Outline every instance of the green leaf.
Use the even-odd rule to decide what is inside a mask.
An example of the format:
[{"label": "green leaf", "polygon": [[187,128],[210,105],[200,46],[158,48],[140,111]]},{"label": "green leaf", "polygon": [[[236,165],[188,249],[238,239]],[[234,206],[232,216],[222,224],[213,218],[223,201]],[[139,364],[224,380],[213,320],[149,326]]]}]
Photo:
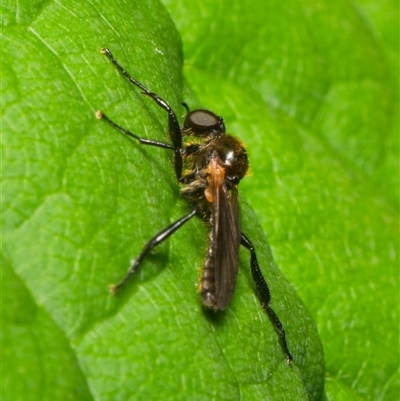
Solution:
[{"label": "green leaf", "polygon": [[[122,278],[130,259],[153,234],[188,211],[186,202],[178,201],[179,189],[173,174],[171,154],[161,149],[141,147],[93,117],[99,105],[114,119],[143,136],[167,141],[166,114],[126,82],[99,50],[103,46],[111,47],[120,61],[153,90],[163,95],[181,115],[181,54],[179,36],[165,10],[156,2],[137,5],[129,10],[106,8],[102,3],[74,5],[47,4],[34,15],[28,10],[8,19],[3,33],[5,69],[4,145],[6,201],[4,205],[5,258],[27,301],[5,317],[11,333],[5,333],[4,351],[10,362],[16,349],[15,338],[28,350],[20,362],[23,368],[7,370],[4,399],[24,399],[25,393],[15,393],[13,383],[24,379],[33,399],[55,399],[52,390],[65,393],[55,398],[106,399],[185,399],[238,398],[258,399],[266,394],[275,399],[285,398],[287,383],[291,383],[289,391],[298,400],[321,393],[323,373],[322,351],[314,324],[296,294],[274,265],[263,235],[248,207],[244,211],[244,220],[250,236],[259,250],[259,258],[274,295],[273,307],[284,323],[295,364],[287,366],[275,332],[255,297],[248,267],[250,255],[242,255],[241,264],[247,268],[239,275],[235,299],[227,312],[217,317],[203,313],[195,288],[207,244],[207,228],[200,220],[192,221],[173,238],[155,250],[129,285],[116,298],[108,294],[107,285]],[[31,319],[32,308],[43,311],[48,321],[48,350],[45,338],[36,346],[29,336],[42,337],[41,319]],[[10,291],[3,303],[5,309],[15,308],[17,293]],[[27,314],[21,324],[12,317]],[[60,378],[60,365],[67,375]],[[14,337],[18,324],[21,335]],[[64,386],[57,385],[58,380],[66,381]],[[36,376],[24,372],[42,372]]]},{"label": "green leaf", "polygon": [[[276,262],[290,279],[316,321],[324,344],[327,369],[326,399],[344,399],[394,399],[398,391],[398,352],[392,347],[398,337],[394,322],[398,321],[398,222],[397,129],[397,47],[393,43],[393,23],[371,4],[362,6],[343,2],[328,5],[318,2],[262,5],[248,0],[239,4],[224,2],[169,2],[168,8],[178,28],[179,35],[166,10],[155,0],[134,4],[97,2],[31,2],[3,5],[2,112],[4,217],[3,312],[3,399],[92,399],[111,400],[144,399],[321,399],[324,362],[315,326],[299,298],[276,267],[257,219],[267,232]],[[207,227],[199,220],[190,221],[166,243],[155,249],[125,289],[114,298],[107,293],[107,285],[124,277],[128,263],[152,235],[188,211],[173,174],[171,154],[162,149],[139,146],[93,116],[98,107],[132,131],[147,138],[168,141],[165,113],[124,80],[98,49],[109,46],[119,61],[137,78],[168,101],[182,119],[181,100],[222,114],[228,128],[247,144],[253,173],[242,182],[243,229],[255,244],[263,272],[270,285],[274,309],[284,324],[295,363],[287,366],[274,330],[256,300],[248,267],[249,255],[243,251],[235,296],[227,312],[217,318],[202,312],[195,288],[207,244]],[[181,74],[181,35],[183,44],[185,86]]]},{"label": "green leaf", "polygon": [[[208,231],[201,221],[193,221],[173,239],[156,250],[127,289],[114,298],[107,293],[107,285],[123,276],[129,260],[153,234],[187,211],[186,202],[177,202],[179,191],[172,172],[171,155],[162,149],[142,148],[93,117],[99,105],[111,116],[138,133],[166,141],[165,114],[122,79],[99,50],[104,45],[111,47],[122,64],[131,66],[133,72],[156,91],[163,94],[181,114],[180,75],[181,58],[179,37],[164,9],[156,3],[142,4],[134,9],[135,30],[125,10],[112,12],[99,4],[85,4],[72,8],[56,3],[40,9],[38,15],[19,13],[15,22],[10,18],[4,31],[5,78],[4,145],[6,202],[4,206],[5,258],[9,261],[10,274],[22,289],[8,292],[3,304],[8,313],[4,319],[11,331],[4,333],[4,352],[9,362],[4,399],[24,399],[28,392],[33,399],[148,399],[195,398],[235,398],[240,394],[250,399],[259,398],[261,394],[286,394],[281,391],[290,382],[290,391],[296,398],[305,399],[321,390],[322,364],[321,348],[314,325],[301,302],[274,266],[259,227],[253,222],[247,224],[274,295],[274,308],[284,322],[291,350],[296,360],[292,367],[287,365],[275,332],[255,299],[248,269],[239,276],[236,297],[229,310],[218,318],[212,318],[201,310],[196,290],[198,271],[203,261]],[[23,357],[14,358],[18,343],[26,352]],[[16,309],[15,305],[23,291],[27,300]],[[23,380],[25,385],[18,394],[13,383]],[[32,310],[42,311],[44,318],[32,319]],[[243,255],[241,263],[247,267],[249,257]],[[21,365],[14,369],[12,363],[15,359]],[[43,319],[47,329],[43,338]],[[22,316],[21,322],[13,316]]]}]

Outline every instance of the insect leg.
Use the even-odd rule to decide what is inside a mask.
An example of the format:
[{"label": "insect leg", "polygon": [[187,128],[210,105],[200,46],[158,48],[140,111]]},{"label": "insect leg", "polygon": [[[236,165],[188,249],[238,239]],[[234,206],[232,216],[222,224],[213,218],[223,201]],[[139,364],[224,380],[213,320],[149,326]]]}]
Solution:
[{"label": "insect leg", "polygon": [[162,108],[167,111],[168,115],[169,127],[169,131],[170,135],[175,151],[175,171],[178,179],[182,178],[181,177],[182,163],[182,158],[180,152],[181,147],[182,149],[182,134],[180,126],[176,115],[167,102],[158,95],[152,92],[146,87],[141,83],[134,78],[118,63],[111,52],[108,48],[101,49],[101,53],[106,55],[119,71],[133,84],[142,90],[144,94],[152,99]]},{"label": "insect leg", "polygon": [[258,263],[254,247],[246,235],[242,233],[241,236],[241,244],[250,251],[251,257],[251,270],[257,293],[262,307],[265,311],[270,319],[279,337],[282,349],[286,356],[287,362],[289,365],[293,359],[293,358],[289,351],[287,343],[286,336],[283,325],[276,314],[270,306],[271,296],[268,285],[263,276]]},{"label": "insect leg", "polygon": [[117,285],[111,285],[110,288],[111,293],[115,294],[129,279],[136,271],[149,251],[161,243],[165,240],[175,232],[184,224],[194,216],[198,210],[196,206],[190,213],[182,217],[158,233],[146,244],[144,248],[140,254],[131,264],[127,274]]},{"label": "insect leg", "polygon": [[147,138],[142,138],[131,132],[113,121],[106,115],[102,112],[97,110],[96,114],[96,118],[105,120],[111,125],[123,133],[129,136],[138,140],[142,144],[154,146],[169,149],[174,150],[174,146],[170,144],[153,140],[145,139]]}]

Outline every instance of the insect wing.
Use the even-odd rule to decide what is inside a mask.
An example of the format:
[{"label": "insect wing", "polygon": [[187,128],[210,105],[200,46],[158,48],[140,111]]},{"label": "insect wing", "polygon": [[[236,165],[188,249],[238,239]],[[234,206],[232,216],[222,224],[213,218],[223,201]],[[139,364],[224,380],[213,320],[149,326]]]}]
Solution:
[{"label": "insect wing", "polygon": [[223,182],[212,185],[214,202],[212,202],[211,212],[212,238],[209,247],[213,247],[214,263],[216,310],[223,310],[228,306],[233,294],[238,270],[239,252],[241,231],[240,216],[237,188],[228,189],[224,180]]}]

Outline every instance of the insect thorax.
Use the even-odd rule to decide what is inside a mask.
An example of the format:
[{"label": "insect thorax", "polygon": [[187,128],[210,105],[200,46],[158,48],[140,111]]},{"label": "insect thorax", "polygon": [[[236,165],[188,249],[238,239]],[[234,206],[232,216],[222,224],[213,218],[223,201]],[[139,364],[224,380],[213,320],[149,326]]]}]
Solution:
[{"label": "insect thorax", "polygon": [[190,141],[185,147],[183,151],[183,176],[181,180],[182,185],[182,194],[186,197],[195,201],[202,207],[203,211],[208,210],[207,202],[204,194],[209,185],[209,179],[211,163],[217,163],[225,172],[224,184],[229,190],[237,186],[240,181],[246,174],[248,167],[247,153],[241,142],[232,136],[225,134],[217,136],[212,136],[205,138],[191,137]]}]

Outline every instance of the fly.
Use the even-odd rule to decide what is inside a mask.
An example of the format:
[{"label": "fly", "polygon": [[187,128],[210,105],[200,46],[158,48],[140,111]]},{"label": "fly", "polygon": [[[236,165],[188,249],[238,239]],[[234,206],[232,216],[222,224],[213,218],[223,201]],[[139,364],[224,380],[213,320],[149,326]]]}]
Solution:
[{"label": "fly", "polygon": [[[146,145],[159,147],[170,150],[174,153],[174,162],[175,174],[181,186],[181,192],[193,205],[191,211],[155,235],[146,245],[138,257],[132,262],[126,275],[117,285],[110,286],[114,294],[122,287],[137,270],[149,251],[161,243],[196,215],[210,223],[209,245],[200,281],[199,288],[202,304],[207,308],[217,312],[225,310],[231,301],[237,277],[239,258],[239,248],[241,244],[250,251],[250,267],[256,290],[261,306],[270,319],[277,333],[288,364],[293,360],[288,348],[285,331],[278,317],[270,306],[271,298],[269,287],[260,270],[254,247],[248,237],[241,231],[240,212],[238,198],[238,185],[248,170],[248,160],[246,150],[239,140],[226,133],[223,119],[212,112],[204,109],[190,110],[186,104],[182,103],[187,112],[181,129],[176,115],[167,102],[158,95],[152,92],[128,73],[116,60],[109,49],[102,49],[101,53],[105,54],[118,70],[134,85],[140,89],[168,114],[169,132],[172,144],[140,137],[114,122],[100,111],[96,111],[96,118],[105,120],[116,129]],[[192,139],[191,143],[184,145],[183,138]]]}]

